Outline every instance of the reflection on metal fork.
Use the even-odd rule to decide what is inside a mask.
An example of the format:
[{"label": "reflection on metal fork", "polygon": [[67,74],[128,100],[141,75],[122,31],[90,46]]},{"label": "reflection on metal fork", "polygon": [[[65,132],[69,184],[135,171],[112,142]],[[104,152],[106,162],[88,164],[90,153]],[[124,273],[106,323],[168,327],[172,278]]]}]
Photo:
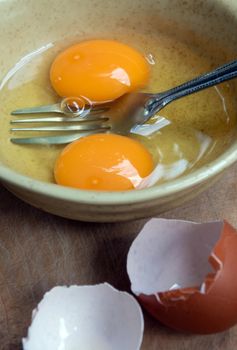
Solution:
[{"label": "reflection on metal fork", "polygon": [[[60,117],[33,118],[13,120],[10,123],[56,123],[60,122],[65,123],[61,126],[45,126],[21,128],[21,127],[10,129],[14,132],[22,131],[43,132],[41,131],[55,132],[62,132],[81,131],[76,134],[68,135],[64,135],[37,137],[11,138],[12,143],[31,144],[62,144],[71,142],[83,136],[97,132],[111,132],[126,135],[136,130],[136,126],[146,122],[156,113],[173,101],[237,77],[237,61],[235,60],[218,68],[211,72],[207,73],[174,88],[164,92],[156,94],[142,93],[131,93],[123,96],[113,102],[98,106],[93,106],[88,113],[87,107],[83,108],[86,114],[81,113],[75,115],[72,111],[67,111],[66,116]],[[60,103],[56,105],[30,109],[25,109],[13,111],[13,115],[53,112],[65,114]],[[69,125],[66,123],[73,123],[74,125]]]}]

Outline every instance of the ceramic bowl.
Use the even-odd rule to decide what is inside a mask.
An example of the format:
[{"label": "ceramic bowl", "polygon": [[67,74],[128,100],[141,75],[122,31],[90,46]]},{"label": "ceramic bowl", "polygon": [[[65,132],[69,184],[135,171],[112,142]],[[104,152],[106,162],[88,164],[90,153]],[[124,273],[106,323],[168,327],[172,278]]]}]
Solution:
[{"label": "ceramic bowl", "polygon": [[[234,57],[237,46],[236,26],[237,22],[237,2],[233,0],[132,0],[109,0],[52,0],[48,1],[26,0],[9,0],[0,2],[1,19],[0,24],[0,81],[10,68],[23,56],[46,44],[60,40],[71,35],[75,37],[84,33],[88,36],[107,37],[115,31],[119,31],[123,26],[143,28],[146,32],[153,31],[164,31],[169,34],[185,36],[186,41],[194,44],[202,37],[204,47],[208,47],[213,42],[217,43],[218,47],[224,49],[228,42],[228,49],[224,50],[223,61]],[[177,206],[192,198],[212,184],[224,170],[237,160],[237,139],[225,152],[214,161],[187,175],[165,184],[159,185],[149,189],[124,192],[98,192],[77,190],[37,181],[17,173],[4,165],[0,163],[0,178],[4,186],[22,200],[46,211],[60,216],[78,220],[102,222],[120,221],[152,216]],[[107,20],[116,11],[117,16],[113,24]]]}]

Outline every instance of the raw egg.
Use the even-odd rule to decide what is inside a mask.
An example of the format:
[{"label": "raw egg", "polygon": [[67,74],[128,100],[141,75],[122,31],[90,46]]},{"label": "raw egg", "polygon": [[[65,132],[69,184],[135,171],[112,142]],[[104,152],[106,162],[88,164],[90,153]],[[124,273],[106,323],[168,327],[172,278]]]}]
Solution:
[{"label": "raw egg", "polygon": [[62,97],[81,96],[88,98],[91,102],[100,103],[116,99],[126,93],[136,89],[144,87],[147,83],[149,78],[149,64],[143,55],[131,47],[120,42],[109,40],[91,40],[79,43],[68,48],[57,56],[51,67],[50,74],[51,83],[56,92]]},{"label": "raw egg", "polygon": [[134,189],[140,183],[141,179],[149,175],[153,169],[153,160],[151,155],[145,147],[139,142],[131,138],[114,134],[94,134],[80,139],[67,146],[62,152],[56,162],[54,172],[56,182],[61,185],[83,189],[116,191],[117,190],[127,190]]},{"label": "raw egg", "polygon": [[157,219],[152,219],[146,224],[133,243],[128,254],[127,269],[130,278],[132,291],[136,294],[143,307],[154,317],[168,326],[181,331],[203,334],[221,332],[231,327],[237,323],[237,281],[236,277],[237,255],[237,232],[229,223],[220,221],[200,224],[186,221]]},{"label": "raw egg", "polygon": [[80,350],[139,350],[142,342],[144,325],[143,315],[140,306],[133,296],[125,292],[120,292],[107,283],[97,285],[77,286],[57,286],[47,292],[37,307],[33,312],[32,323],[28,330],[27,338],[23,338],[23,350],[63,350],[69,349]]}]

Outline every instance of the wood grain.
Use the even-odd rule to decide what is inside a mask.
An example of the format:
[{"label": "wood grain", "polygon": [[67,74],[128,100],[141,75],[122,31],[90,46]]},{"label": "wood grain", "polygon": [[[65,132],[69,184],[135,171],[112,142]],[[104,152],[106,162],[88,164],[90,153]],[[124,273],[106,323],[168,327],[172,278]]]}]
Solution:
[{"label": "wood grain", "polygon": [[[125,223],[109,224],[96,224],[76,222],[56,217],[33,208],[17,199],[1,186],[0,189],[0,350],[21,350],[21,339],[25,334],[31,318],[31,312],[47,290],[56,285],[65,284],[91,284],[107,281],[122,290],[129,290],[129,282],[125,270],[126,257],[130,244],[146,220]],[[206,221],[221,218],[225,218],[233,225],[237,227],[237,164],[225,174],[220,181],[209,190],[181,208],[165,213],[162,217],[184,219],[198,221]],[[177,333],[166,328],[145,314],[145,332],[142,350],[233,350],[237,348],[237,326],[221,334],[206,336],[196,336]]]}]

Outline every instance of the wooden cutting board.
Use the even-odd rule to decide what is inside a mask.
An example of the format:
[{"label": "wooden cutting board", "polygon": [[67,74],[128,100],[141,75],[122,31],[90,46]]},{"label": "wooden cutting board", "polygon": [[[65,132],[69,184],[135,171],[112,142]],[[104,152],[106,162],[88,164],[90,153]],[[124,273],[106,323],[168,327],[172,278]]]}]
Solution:
[{"label": "wooden cutting board", "polygon": [[[107,281],[119,289],[124,290],[129,290],[129,282],[125,270],[126,257],[130,244],[146,220],[125,223],[109,224],[97,224],[77,222],[56,217],[33,208],[19,200],[2,187],[0,187],[0,350],[21,350],[21,338],[26,335],[26,331],[31,319],[31,312],[46,291],[56,285],[67,284],[92,284]],[[225,218],[237,228],[237,164],[225,174],[220,181],[209,190],[181,208],[165,213],[162,217],[201,221],[205,221]],[[142,350],[237,350],[237,326],[221,334],[206,336],[199,336],[180,334],[166,328],[145,314],[145,332]]]}]

